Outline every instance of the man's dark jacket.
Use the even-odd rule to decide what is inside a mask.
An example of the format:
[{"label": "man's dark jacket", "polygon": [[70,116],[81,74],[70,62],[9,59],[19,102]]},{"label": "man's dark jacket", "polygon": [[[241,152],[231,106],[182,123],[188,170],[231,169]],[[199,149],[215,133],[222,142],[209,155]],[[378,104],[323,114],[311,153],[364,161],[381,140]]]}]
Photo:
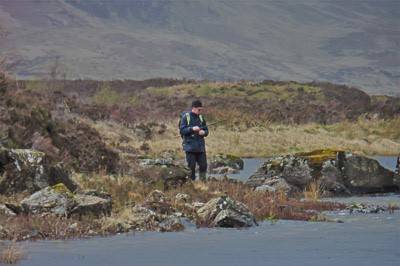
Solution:
[{"label": "man's dark jacket", "polygon": [[[203,117],[203,121],[201,121],[200,116],[190,111],[187,111],[190,117],[188,125],[187,120],[186,113],[183,114],[180,121],[180,133],[183,137],[183,147],[184,151],[189,152],[206,152],[205,146],[205,142],[204,137],[208,136],[209,132],[204,116]],[[196,132],[192,130],[194,126],[199,126],[201,130],[205,131],[205,135],[201,136]]]}]

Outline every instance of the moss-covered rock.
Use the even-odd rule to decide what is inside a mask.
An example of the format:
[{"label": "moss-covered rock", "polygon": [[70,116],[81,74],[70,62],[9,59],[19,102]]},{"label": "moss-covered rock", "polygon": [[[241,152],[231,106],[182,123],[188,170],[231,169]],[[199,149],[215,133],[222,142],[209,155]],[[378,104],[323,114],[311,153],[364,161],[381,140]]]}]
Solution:
[{"label": "moss-covered rock", "polygon": [[23,192],[33,193],[48,186],[55,185],[59,183],[66,185],[69,190],[73,191],[78,187],[71,178],[70,171],[64,167],[62,163],[52,165],[45,153],[31,149],[12,149],[0,148],[0,194],[9,194]]},{"label": "moss-covered rock", "polygon": [[45,188],[39,191],[24,199],[19,203],[25,213],[31,214],[46,213],[51,213],[57,215],[62,215],[67,216],[70,210],[76,205],[75,201],[74,196],[70,190],[63,184],[57,184],[57,185]]},{"label": "moss-covered rock", "polygon": [[322,167],[323,163],[329,160],[335,160],[340,156],[344,157],[344,151],[332,149],[317,149],[319,150],[314,150],[310,152],[297,153],[295,156],[306,159],[309,165],[314,168],[318,168]]},{"label": "moss-covered rock", "polygon": [[366,157],[339,150],[329,149],[321,149],[313,151],[271,158],[266,160],[246,182],[247,185],[254,188],[266,186],[271,187],[278,183],[274,180],[279,180],[284,179],[289,186],[286,190],[287,193],[295,193],[300,192],[307,188],[313,182],[319,182],[324,190],[326,195],[339,195],[360,194],[382,192],[392,192],[399,191],[400,187],[396,182],[395,176],[393,172],[379,165],[376,160]]}]

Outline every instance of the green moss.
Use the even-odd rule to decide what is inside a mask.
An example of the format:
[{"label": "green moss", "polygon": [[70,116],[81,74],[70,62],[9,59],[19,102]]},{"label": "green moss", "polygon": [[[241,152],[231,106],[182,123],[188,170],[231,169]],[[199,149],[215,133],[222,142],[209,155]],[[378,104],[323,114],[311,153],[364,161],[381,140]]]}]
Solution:
[{"label": "green moss", "polygon": [[337,153],[342,152],[344,152],[340,150],[330,149],[317,149],[319,150],[314,150],[310,152],[304,152],[295,154],[296,156],[307,159],[308,160],[308,164],[313,167],[321,167],[324,162],[328,160],[332,160],[336,159]]},{"label": "green moss", "polygon": [[74,197],[72,192],[62,183],[61,183],[54,185],[49,188],[50,190],[54,190],[57,193],[62,194],[66,194],[68,198],[72,198]]},{"label": "green moss", "polygon": [[240,160],[240,158],[236,156],[229,154],[222,153],[218,153],[217,155],[216,153],[216,157],[223,158],[221,159],[236,160]]}]

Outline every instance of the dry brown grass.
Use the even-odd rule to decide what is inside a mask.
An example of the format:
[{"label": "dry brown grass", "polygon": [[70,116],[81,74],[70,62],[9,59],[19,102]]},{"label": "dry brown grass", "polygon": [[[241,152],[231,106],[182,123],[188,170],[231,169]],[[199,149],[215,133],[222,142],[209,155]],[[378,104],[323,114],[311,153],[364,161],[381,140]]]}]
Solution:
[{"label": "dry brown grass", "polygon": [[[352,123],[342,123],[324,126],[317,124],[295,125],[284,125],[272,124],[265,126],[255,126],[248,128],[241,126],[220,126],[210,127],[210,134],[206,140],[208,155],[211,156],[218,153],[232,154],[241,157],[265,157],[289,154],[324,148],[329,148],[367,155],[396,155],[400,149],[400,134],[398,130],[400,126],[400,118],[388,121],[374,121],[362,120]],[[139,151],[144,142],[150,148],[143,153],[152,156],[156,156],[164,151],[171,151],[182,158],[184,154],[181,147],[182,141],[178,134],[177,125],[172,123],[166,124],[166,131],[162,134],[154,134],[151,140],[146,141],[137,136],[133,130],[112,122],[99,122],[94,125],[105,138],[109,146],[125,150],[130,147]]]},{"label": "dry brown grass", "polygon": [[23,247],[17,244],[15,240],[14,240],[10,242],[1,242],[0,245],[0,264],[16,264],[20,261],[24,259],[25,259],[25,251]]},{"label": "dry brown grass", "polygon": [[237,183],[214,181],[205,184],[201,182],[186,185],[176,190],[169,191],[168,194],[172,196],[178,193],[186,193],[192,196],[192,199],[199,201],[206,202],[212,198],[221,195],[227,195],[233,199],[242,202],[247,205],[249,209],[254,215],[259,222],[269,218],[273,213],[274,219],[304,220],[308,221],[317,218],[322,221],[324,217],[320,217],[319,212],[327,210],[334,210],[346,207],[340,204],[335,203],[311,201],[306,200],[301,202],[295,199],[289,199],[281,193],[268,193],[255,191],[249,188],[245,185],[241,183]]},{"label": "dry brown grass", "polygon": [[[115,234],[117,230],[116,221],[123,221],[132,217],[131,206],[144,203],[151,191],[158,189],[157,184],[147,185],[130,176],[114,176],[102,174],[96,176],[90,175],[83,176],[74,174],[74,178],[82,188],[88,188],[100,190],[110,193],[113,200],[113,209],[111,217],[103,217],[99,219],[91,216],[54,217],[50,215],[26,215],[8,216],[0,213],[0,222],[7,234],[0,235],[2,239],[22,241],[23,240],[52,239],[63,239],[80,238],[96,236],[105,236]],[[320,211],[340,209],[346,206],[335,203],[312,201],[299,201],[295,199],[289,199],[282,193],[268,193],[255,191],[240,183],[234,183],[227,181],[211,181],[207,183],[198,181],[187,183],[179,187],[163,191],[169,200],[165,206],[170,211],[183,212],[190,217],[196,218],[196,209],[179,202],[171,200],[179,193],[189,194],[190,202],[206,202],[215,197],[225,195],[230,197],[247,205],[258,221],[267,219],[314,220],[325,220],[320,215]],[[147,230],[155,230],[157,227],[150,224]]]},{"label": "dry brown grass", "polygon": [[6,233],[7,234],[1,235],[1,239],[21,241],[24,240],[30,240],[32,241],[42,239],[64,239],[83,238],[93,236],[98,236],[114,234],[115,232],[113,228],[103,228],[104,218],[98,219],[88,215],[80,217],[54,217],[51,215],[28,215],[7,216],[3,214],[0,214],[0,222],[3,226]]},{"label": "dry brown grass", "polygon": [[113,212],[119,212],[125,208],[125,204],[129,202],[141,202],[152,190],[156,188],[157,184],[150,186],[138,181],[138,180],[131,176],[109,175],[104,173],[92,174],[81,174],[73,173],[73,179],[80,185],[82,189],[93,189],[99,191],[103,191],[110,194],[113,201]]},{"label": "dry brown grass", "polygon": [[312,181],[308,186],[304,188],[303,193],[304,198],[311,201],[316,202],[316,201],[324,196],[324,189],[320,182],[321,181],[315,180],[317,181]]},{"label": "dry brown grass", "polygon": [[300,203],[295,199],[289,200],[284,193],[268,193],[255,191],[241,183],[233,183],[225,181],[212,181],[205,183],[199,181],[189,182],[179,187],[166,190],[156,186],[158,184],[146,185],[129,176],[122,176],[116,177],[103,174],[95,176],[77,177],[73,178],[84,187],[99,189],[110,193],[113,199],[113,213],[117,216],[130,216],[127,203],[132,203],[136,204],[141,202],[155,189],[162,189],[168,198],[172,199],[179,193],[188,194],[193,202],[207,202],[214,197],[224,195],[226,195],[238,201],[245,203],[258,220],[263,220],[270,216],[272,212],[277,219],[309,220],[314,216],[318,216],[318,214],[308,211],[309,209],[321,211],[322,210],[330,210],[344,207],[337,204],[327,203],[321,203],[313,201],[305,201]]}]

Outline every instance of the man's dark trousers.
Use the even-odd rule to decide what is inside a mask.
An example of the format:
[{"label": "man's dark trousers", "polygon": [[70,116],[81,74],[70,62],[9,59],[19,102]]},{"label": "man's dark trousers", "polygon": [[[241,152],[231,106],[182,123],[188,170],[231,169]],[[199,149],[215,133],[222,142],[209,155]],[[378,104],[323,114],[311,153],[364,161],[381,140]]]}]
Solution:
[{"label": "man's dark trousers", "polygon": [[207,169],[207,162],[206,153],[204,152],[186,152],[186,160],[188,164],[188,166],[191,170],[191,174],[190,178],[193,180],[195,180],[195,174],[196,162],[199,166],[199,172],[205,174]]}]

